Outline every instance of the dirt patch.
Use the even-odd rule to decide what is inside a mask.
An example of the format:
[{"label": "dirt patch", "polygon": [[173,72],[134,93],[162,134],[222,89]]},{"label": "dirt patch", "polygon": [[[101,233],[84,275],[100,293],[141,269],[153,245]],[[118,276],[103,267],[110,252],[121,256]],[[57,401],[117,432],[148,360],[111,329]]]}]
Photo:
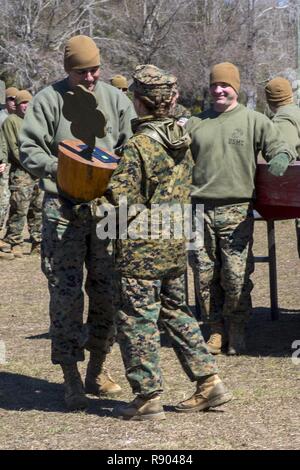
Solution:
[{"label": "dirt patch", "polygon": [[[255,288],[253,292],[254,312],[247,331],[248,354],[240,357],[219,356],[217,360],[223,380],[233,392],[235,399],[220,410],[185,415],[174,413],[173,405],[191,393],[194,388],[182,371],[172,349],[164,346],[161,351],[161,359],[165,382],[165,392],[163,396],[167,417],[165,421],[154,423],[123,422],[114,418],[113,409],[118,404],[133,398],[125,377],[119,350],[116,345],[109,359],[110,367],[114,377],[123,387],[122,393],[117,400],[100,400],[90,397],[90,409],[85,413],[66,413],[63,404],[63,390],[60,369],[50,363],[50,342],[48,336],[48,297],[46,281],[40,270],[39,257],[29,256],[11,261],[0,261],[1,276],[0,285],[1,344],[6,350],[6,364],[0,364],[0,449],[9,449],[221,449],[300,449],[299,427],[300,415],[299,397],[300,367],[291,361],[293,340],[300,340],[300,303],[299,294],[300,264],[296,249],[294,221],[276,222],[279,305],[281,309],[279,321],[272,322],[270,318],[268,268],[266,264],[257,264],[254,276]],[[266,223],[258,222],[255,229],[255,255],[266,255]],[[81,370],[84,374],[86,363],[82,363]]]}]

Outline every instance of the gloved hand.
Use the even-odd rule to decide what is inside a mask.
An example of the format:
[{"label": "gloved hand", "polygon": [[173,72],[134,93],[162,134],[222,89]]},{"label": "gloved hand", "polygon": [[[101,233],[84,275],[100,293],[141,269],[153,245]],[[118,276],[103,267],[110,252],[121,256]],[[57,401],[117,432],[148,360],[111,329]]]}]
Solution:
[{"label": "gloved hand", "polygon": [[269,162],[269,166],[268,170],[272,175],[277,176],[283,176],[289,165],[289,156],[285,153],[279,153]]}]

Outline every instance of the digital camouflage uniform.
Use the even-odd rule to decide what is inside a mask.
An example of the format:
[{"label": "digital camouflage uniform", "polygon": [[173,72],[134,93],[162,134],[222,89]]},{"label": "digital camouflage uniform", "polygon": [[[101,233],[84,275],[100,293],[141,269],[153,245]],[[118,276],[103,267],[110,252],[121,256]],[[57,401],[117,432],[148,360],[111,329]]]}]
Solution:
[{"label": "digital camouflage uniform", "polygon": [[[40,177],[42,186],[45,190],[43,212],[42,269],[47,278],[50,295],[50,328],[52,343],[52,360],[54,364],[73,364],[84,359],[84,347],[94,352],[107,353],[114,337],[114,316],[112,279],[114,275],[112,254],[107,242],[96,238],[96,220],[92,217],[89,204],[77,205],[59,196],[55,178],[57,163],[58,144],[63,140],[76,140],[70,129],[70,122],[62,115],[63,95],[70,90],[67,78],[44,89],[34,97],[26,113],[21,138],[22,163],[30,171]],[[96,138],[96,145],[107,149],[112,152],[124,144],[131,134],[130,121],[135,115],[132,105],[124,93],[105,83],[98,81],[95,86],[94,93],[99,104],[99,109],[105,113],[107,119],[106,134],[104,138]],[[85,290],[88,296],[88,314],[87,325],[83,324],[84,297],[83,288],[83,276],[84,266],[87,271]]]},{"label": "digital camouflage uniform", "polygon": [[[149,239],[150,234],[145,238],[117,240],[116,265],[120,275],[119,290],[119,308],[117,322],[119,343],[128,379],[134,393],[140,396],[151,396],[161,392],[163,387],[159,361],[160,337],[158,326],[158,320],[169,337],[183,369],[191,380],[195,381],[201,377],[216,373],[216,366],[212,357],[208,353],[198,324],[186,304],[184,288],[184,274],[186,267],[185,238],[162,240],[163,224],[158,224],[158,239]],[[189,202],[192,162],[191,155],[188,149],[189,139],[186,133],[173,118],[157,118],[150,116],[135,121],[133,129],[135,133],[126,146],[120,165],[115,171],[109,185],[106,197],[117,207],[120,196],[127,196],[128,208],[133,204],[143,204],[145,208],[142,214],[150,217],[151,204],[181,204]],[[143,96],[163,93],[170,97],[171,76],[155,77],[156,69],[152,66],[142,66],[135,77],[139,77],[137,88],[140,84]],[[136,217],[129,221],[128,232],[136,221]],[[146,72],[153,67],[153,75]]]},{"label": "digital camouflage uniform", "polygon": [[204,204],[204,244],[190,253],[190,260],[194,273],[197,293],[199,297],[202,319],[210,323],[222,322],[224,317],[237,324],[245,324],[251,312],[251,291],[253,286],[249,277],[254,268],[252,251],[253,237],[253,223],[252,202],[255,197],[255,176],[257,156],[260,151],[268,161],[280,152],[286,152],[291,162],[295,157],[295,152],[284,142],[279,133],[267,117],[238,104],[235,108],[227,112],[219,113],[210,109],[188,120],[186,127],[192,139],[191,148],[194,160],[192,198],[194,204]]},{"label": "digital camouflage uniform", "polygon": [[[82,216],[74,213],[73,206],[69,201],[46,193],[44,202],[42,235],[46,243],[42,243],[42,269],[48,280],[48,285],[50,296],[50,317],[51,321],[50,332],[52,340],[52,359],[53,363],[71,364],[75,362],[84,360],[84,348],[105,354],[113,343],[115,334],[113,320],[112,297],[113,293],[112,284],[112,254],[108,248],[108,243],[98,239],[96,232],[96,225],[88,206],[81,206]],[[85,290],[89,298],[89,304],[87,324],[83,326],[84,295],[83,288],[84,274],[83,269],[85,265],[87,272],[85,283]]]},{"label": "digital camouflage uniform", "polygon": [[19,158],[19,134],[24,119],[15,114],[10,114],[3,124],[3,131],[7,143],[8,151],[8,158],[11,165],[9,180],[9,186],[11,194],[10,201],[10,209],[7,224],[7,232],[4,241],[12,245],[20,245],[23,241],[23,231],[27,220],[31,242],[38,245],[41,241],[42,203],[44,194],[39,188],[38,179],[30,174],[21,166]]},{"label": "digital camouflage uniform", "polygon": [[3,132],[0,127],[0,163],[6,163],[6,167],[4,171],[0,176],[0,231],[2,230],[5,222],[9,206],[10,195],[9,184],[9,175],[10,165],[8,164],[7,147],[6,141]]},{"label": "digital camouflage uniform", "polygon": [[194,273],[196,295],[201,299],[201,312],[203,321],[211,323],[218,323],[223,316],[243,323],[248,320],[252,308],[251,293],[253,286],[250,276],[254,270],[254,261],[252,252],[254,220],[252,210],[252,204],[246,203],[218,206],[205,204],[204,220],[205,226],[203,247],[192,252],[190,258]]}]

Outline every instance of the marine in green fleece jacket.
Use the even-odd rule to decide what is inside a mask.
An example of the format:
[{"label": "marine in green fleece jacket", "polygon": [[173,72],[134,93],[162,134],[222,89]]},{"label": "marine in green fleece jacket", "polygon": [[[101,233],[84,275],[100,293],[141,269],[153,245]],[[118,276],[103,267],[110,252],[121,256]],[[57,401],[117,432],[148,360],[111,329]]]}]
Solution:
[{"label": "marine in green fleece jacket", "polygon": [[[113,279],[113,259],[108,241],[99,240],[96,234],[96,221],[91,213],[89,204],[78,206],[58,195],[56,181],[58,143],[66,139],[75,139],[70,130],[70,123],[62,114],[63,96],[68,90],[72,90],[78,85],[82,85],[89,91],[94,93],[101,109],[107,119],[106,136],[96,140],[96,145],[115,152],[122,146],[131,135],[130,120],[136,116],[132,104],[125,94],[113,87],[100,81],[100,56],[99,49],[91,38],[78,34],[67,41],[64,54],[64,66],[68,75],[65,79],[46,88],[35,96],[25,118],[20,138],[21,142],[21,160],[24,167],[33,174],[42,179],[42,186],[46,193],[44,201],[43,217],[42,268],[48,280],[50,296],[50,333],[52,341],[52,362],[62,366],[65,383],[65,402],[68,409],[81,409],[87,407],[85,392],[98,395],[119,393],[120,388],[108,374],[104,365],[106,356],[114,340]],[[88,365],[84,391],[82,380],[77,367],[77,361],[84,361],[84,347],[90,351],[90,359]],[[84,297],[83,290],[83,270],[84,264],[87,270],[85,289],[89,299],[87,324],[83,324]]]},{"label": "marine in green fleece jacket", "polygon": [[9,185],[11,194],[10,199],[10,208],[7,223],[7,229],[4,241],[7,244],[1,249],[11,253],[15,257],[22,257],[23,231],[27,221],[30,238],[32,248],[31,252],[35,253],[39,252],[41,238],[42,210],[43,192],[39,189],[38,178],[32,176],[27,170],[23,168],[20,162],[19,149],[19,136],[27,109],[32,96],[26,89],[18,91],[15,99],[16,109],[16,114],[10,114],[4,122],[2,129],[7,143],[8,153],[8,159],[11,166],[9,180]]},{"label": "marine in green fleece jacket", "polygon": [[[282,77],[276,77],[268,82],[265,88],[266,97],[269,107],[273,114],[271,118],[275,126],[280,132],[283,139],[297,151],[297,159],[300,160],[300,108],[293,103],[293,92],[292,87],[289,81]],[[296,219],[295,222],[297,242],[297,248],[299,257],[300,259],[300,219]]]},{"label": "marine in green fleece jacket", "polygon": [[196,117],[192,117],[186,125],[192,139],[191,148],[194,160],[192,197],[195,204],[204,204],[204,238],[203,247],[191,252],[191,262],[194,272],[197,294],[200,302],[202,318],[211,324],[211,335],[207,344],[212,353],[219,354],[228,341],[224,324],[225,319],[229,320],[229,341],[228,354],[238,354],[245,351],[245,325],[251,311],[251,296],[252,284],[250,277],[253,267],[252,245],[253,225],[252,202],[255,197],[255,174],[258,154],[261,150],[264,157],[270,162],[269,171],[277,176],[283,174],[289,163],[295,159],[295,151],[286,144],[272,123],[267,117],[246,108],[237,101],[240,84],[239,70],[232,64],[226,62],[213,66],[210,76],[210,92],[213,102],[213,107]]}]

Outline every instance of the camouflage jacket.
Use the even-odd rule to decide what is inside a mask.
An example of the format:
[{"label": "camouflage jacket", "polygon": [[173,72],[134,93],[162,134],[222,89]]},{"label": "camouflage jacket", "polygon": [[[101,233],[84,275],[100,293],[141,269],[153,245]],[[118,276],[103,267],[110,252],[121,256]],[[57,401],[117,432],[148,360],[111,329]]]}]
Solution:
[{"label": "camouflage jacket", "polygon": [[[126,196],[128,208],[128,227],[125,240],[124,233],[120,234],[116,244],[116,266],[123,276],[150,279],[178,276],[186,270],[186,251],[184,233],[176,233],[176,220],[183,225],[182,221],[183,205],[189,202],[189,197],[193,162],[189,147],[190,140],[184,129],[176,124],[174,118],[156,119],[150,117],[134,122],[135,135],[130,139],[125,147],[121,162],[112,177],[106,194],[109,201],[119,207],[119,198]],[[163,209],[164,217],[170,217],[170,225],[161,216]],[[141,206],[134,211],[132,205],[141,204]],[[137,227],[144,228],[140,231],[136,231]]]}]

